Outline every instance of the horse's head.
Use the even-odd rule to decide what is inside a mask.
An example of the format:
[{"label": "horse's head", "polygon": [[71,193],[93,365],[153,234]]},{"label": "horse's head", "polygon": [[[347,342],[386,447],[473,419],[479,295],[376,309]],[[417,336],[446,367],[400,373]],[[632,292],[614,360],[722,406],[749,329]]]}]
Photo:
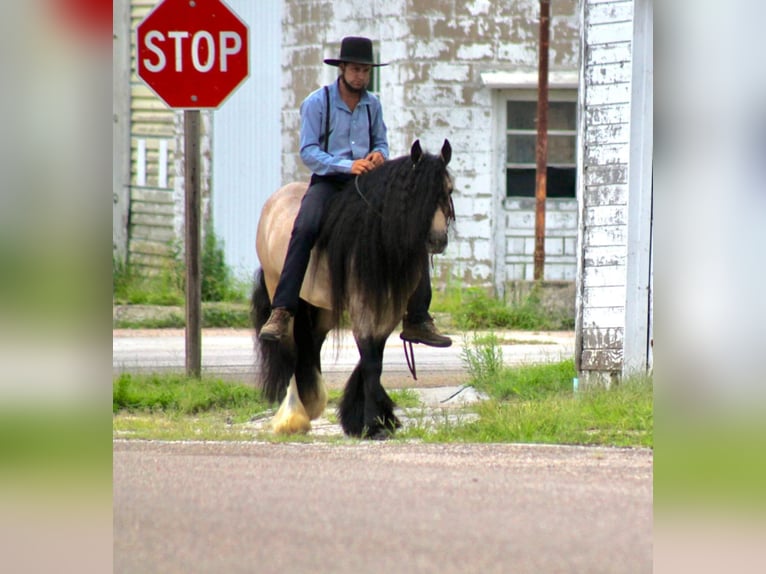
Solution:
[{"label": "horse's head", "polygon": [[[446,249],[448,242],[448,233],[449,225],[455,219],[454,207],[451,195],[453,190],[453,181],[446,168],[451,158],[451,145],[446,138],[438,158],[444,166],[441,191],[428,235],[426,245],[429,253],[436,254],[442,253]],[[412,144],[410,156],[414,167],[424,155],[418,139]]]}]

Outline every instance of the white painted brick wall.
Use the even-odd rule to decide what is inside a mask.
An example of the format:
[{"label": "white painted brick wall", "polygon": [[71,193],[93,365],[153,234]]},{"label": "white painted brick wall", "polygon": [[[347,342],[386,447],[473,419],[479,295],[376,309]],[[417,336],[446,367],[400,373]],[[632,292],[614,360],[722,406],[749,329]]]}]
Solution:
[{"label": "white painted brick wall", "polygon": [[487,239],[476,239],[472,241],[472,258],[478,262],[489,263],[493,258],[493,245],[491,241]]},{"label": "white painted brick wall", "polygon": [[[572,200],[549,199],[546,203],[546,232],[544,278],[548,280],[575,280],[577,271],[576,246],[578,229],[577,220],[577,202]],[[529,198],[506,198],[503,202],[503,206],[506,228],[505,254],[506,268],[506,280],[531,280],[534,268],[535,222],[534,200]]]},{"label": "white painted brick wall", "polygon": [[476,60],[491,59],[494,52],[493,44],[489,43],[476,43],[474,44],[465,45],[458,48],[457,55],[458,59],[463,60]]},{"label": "white painted brick wall", "polygon": [[488,217],[485,216],[484,218],[479,220],[463,218],[459,219],[456,229],[458,238],[468,240],[475,238],[479,238],[483,237],[489,239],[490,235],[486,232],[488,227]]},{"label": "white painted brick wall", "polygon": [[467,65],[458,65],[442,62],[434,65],[431,70],[431,79],[435,81],[448,81],[465,82],[469,80],[471,68]]}]

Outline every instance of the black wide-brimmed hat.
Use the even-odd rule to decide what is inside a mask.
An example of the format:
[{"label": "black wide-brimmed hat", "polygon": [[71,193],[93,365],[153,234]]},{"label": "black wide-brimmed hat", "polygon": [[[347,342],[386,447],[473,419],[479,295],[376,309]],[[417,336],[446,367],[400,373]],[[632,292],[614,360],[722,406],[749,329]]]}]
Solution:
[{"label": "black wide-brimmed hat", "polygon": [[337,67],[341,63],[354,63],[375,66],[385,66],[389,63],[376,63],[373,59],[373,54],[372,43],[370,39],[363,37],[346,37],[342,40],[339,59],[325,59],[324,63]]}]

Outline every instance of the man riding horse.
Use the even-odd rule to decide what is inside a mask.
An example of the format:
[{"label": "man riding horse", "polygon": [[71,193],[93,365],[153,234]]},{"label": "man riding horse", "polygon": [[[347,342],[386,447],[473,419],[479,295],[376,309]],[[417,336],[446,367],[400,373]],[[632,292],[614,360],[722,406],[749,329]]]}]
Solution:
[{"label": "man riding horse", "polygon": [[[260,340],[280,341],[288,335],[290,321],[298,306],[300,290],[328,199],[341,190],[346,183],[354,177],[379,167],[388,157],[387,132],[379,99],[367,91],[373,66],[384,66],[374,62],[371,40],[360,37],[346,37],[342,41],[339,59],[324,59],[326,64],[338,67],[340,72],[337,81],[310,94],[301,105],[300,156],[312,173],[309,187],[304,197],[294,224],[283,268],[272,301],[273,312],[259,333]],[[450,347],[452,340],[438,331],[428,311],[431,299],[430,270],[426,258],[420,282],[409,300],[400,336],[402,340],[438,347]]]}]

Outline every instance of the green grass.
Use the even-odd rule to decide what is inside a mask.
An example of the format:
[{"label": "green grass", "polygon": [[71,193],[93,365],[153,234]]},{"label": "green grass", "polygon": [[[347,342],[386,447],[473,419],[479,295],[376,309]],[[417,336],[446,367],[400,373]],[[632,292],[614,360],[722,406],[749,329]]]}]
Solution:
[{"label": "green grass", "polygon": [[268,410],[270,406],[263,400],[259,391],[250,386],[209,378],[196,379],[177,374],[149,375],[122,374],[114,379],[113,386],[113,433],[115,437],[160,440],[252,440],[252,433],[243,428],[243,424]]},{"label": "green grass", "polygon": [[[428,413],[421,403],[417,392],[411,389],[392,390],[389,394],[396,404],[421,421],[397,432],[398,439],[434,442],[504,442],[653,447],[654,414],[652,380],[647,377],[624,380],[608,389],[596,388],[573,390],[572,380],[576,373],[573,360],[514,367],[505,367],[497,337],[491,335],[474,336],[472,344],[466,345],[463,356],[473,387],[489,396],[487,400],[461,410],[453,409]],[[254,433],[243,424],[266,415],[275,407],[263,401],[259,391],[250,386],[213,379],[196,379],[174,374],[144,376],[123,374],[113,380],[114,436],[140,438],[228,440],[252,440]],[[339,403],[342,390],[329,390],[330,421],[337,422],[331,410]],[[274,438],[262,433],[257,437],[267,440],[341,440],[334,438],[301,437]]]},{"label": "green grass", "polygon": [[444,291],[435,291],[430,309],[434,312],[450,314],[454,325],[460,330],[474,330],[498,328],[503,329],[534,330],[571,330],[574,326],[574,318],[546,310],[542,304],[539,295],[534,291],[519,304],[507,304],[497,298],[489,296],[483,288],[468,288],[448,286]]},{"label": "green grass", "polygon": [[[573,392],[571,386],[571,361],[501,370],[496,387],[484,386],[491,399],[460,411],[445,410],[397,433],[397,440],[422,440],[428,442],[506,442],[646,447],[653,447],[653,397],[651,380],[643,379],[626,381],[608,390],[600,388]],[[262,400],[258,391],[249,386],[216,380],[197,380],[178,375],[122,375],[115,379],[113,390],[113,428],[115,437],[173,440],[253,440],[254,432],[243,425],[255,417],[268,416],[274,405],[268,405]],[[393,401],[416,417],[424,411],[416,392],[410,388],[389,391]],[[342,440],[333,438],[305,437],[274,438],[260,433],[257,438],[268,440]],[[333,408],[340,399],[341,391],[331,389],[329,419],[334,422]]]},{"label": "green grass", "polygon": [[529,365],[517,368],[507,368],[503,366],[501,349],[494,344],[494,339],[490,338],[490,343],[464,347],[463,359],[467,366],[473,386],[479,390],[500,401],[516,398],[526,400],[534,400],[556,395],[560,393],[572,393],[572,379],[577,376],[573,359],[547,364]]},{"label": "green grass", "polygon": [[189,440],[222,441],[237,441],[252,440],[254,434],[241,426],[244,421],[237,421],[221,414],[207,413],[195,416],[186,416],[175,413],[138,413],[134,414],[121,414],[113,420],[113,438],[132,439],[178,441]]},{"label": "green grass", "polygon": [[595,389],[581,392],[578,396],[555,395],[533,400],[511,401],[507,403],[489,402],[479,408],[481,422],[466,427],[466,438],[475,437],[488,441],[548,443],[567,444],[653,447],[653,420],[651,387],[638,384],[627,384],[615,389]]},{"label": "green grass", "polygon": [[[534,390],[535,398],[501,400],[493,398],[478,404],[472,410],[479,419],[461,421],[459,414],[456,422],[446,418],[440,425],[418,425],[401,433],[402,439],[418,439],[430,442],[445,442],[454,441],[488,443],[537,443],[631,447],[653,447],[653,404],[651,384],[644,382],[629,382],[612,389],[595,389],[574,393],[555,390],[548,392],[541,388]],[[555,370],[559,370],[559,365],[553,365]]]},{"label": "green grass", "polygon": [[464,346],[463,356],[473,387],[491,397],[473,408],[477,420],[464,421],[445,419],[442,425],[419,425],[402,433],[404,438],[416,438],[427,441],[510,442],[653,447],[653,384],[648,377],[625,380],[609,389],[599,388],[573,390],[572,382],[576,374],[573,360],[509,368],[505,366],[497,338],[492,334],[482,337],[473,336],[473,344]]},{"label": "green grass", "polygon": [[196,379],[177,374],[157,375],[159,374],[145,375],[122,374],[115,379],[113,385],[113,413],[124,412],[136,412],[151,413],[155,412],[172,413],[179,415],[196,415],[202,413],[216,411],[227,411],[231,413],[248,413],[248,417],[255,412],[266,410],[267,406],[259,391],[252,387],[212,378]]},{"label": "green grass", "polygon": [[421,402],[418,393],[412,389],[394,389],[387,392],[397,406],[404,409],[421,407]]}]

